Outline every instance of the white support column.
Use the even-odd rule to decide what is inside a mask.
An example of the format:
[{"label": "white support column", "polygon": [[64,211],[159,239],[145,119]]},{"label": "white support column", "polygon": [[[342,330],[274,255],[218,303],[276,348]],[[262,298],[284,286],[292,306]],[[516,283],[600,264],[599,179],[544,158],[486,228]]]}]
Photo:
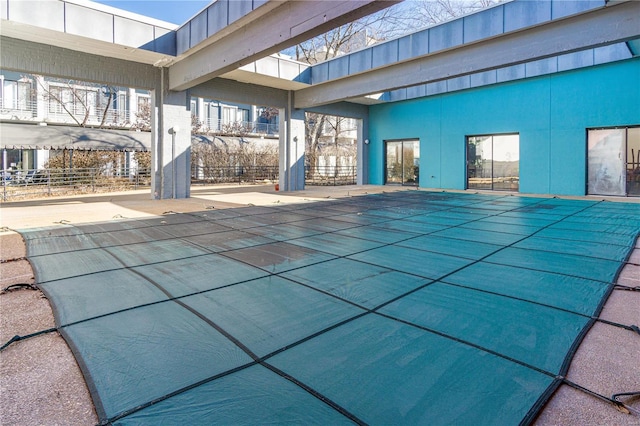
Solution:
[{"label": "white support column", "polygon": [[[197,116],[200,123],[205,123],[207,118],[206,115],[204,99],[201,97],[197,97],[197,106],[198,104]],[[193,114],[193,111],[191,111],[191,114]]]},{"label": "white support column", "polygon": [[45,94],[45,88],[48,84],[45,80],[44,76],[38,75],[34,75],[35,82],[34,80],[36,95],[36,116],[39,121],[44,121],[47,117],[48,109],[47,100]]},{"label": "white support column", "polygon": [[363,185],[368,184],[369,180],[368,176],[369,174],[369,148],[370,144],[368,132],[368,124],[366,119],[357,119],[357,163],[356,174],[357,172],[357,185]]},{"label": "white support column", "polygon": [[305,137],[304,110],[293,110],[293,93],[289,91],[289,98],[288,105],[285,109],[280,109],[280,134],[279,157],[279,184],[280,190],[289,191],[303,190],[304,186],[305,172],[304,168],[305,164]]},{"label": "white support column", "polygon": [[125,108],[129,111],[129,119],[132,123],[136,121],[136,114],[138,111],[138,107],[136,97],[136,93],[135,88],[129,88],[127,91],[127,104]]},{"label": "white support column", "polygon": [[[152,98],[153,111],[152,118],[152,197],[155,199],[186,198],[190,197],[190,156],[191,134],[191,120],[189,108],[189,99],[186,91],[178,92],[158,89],[153,91]],[[162,69],[161,81],[158,87],[167,87],[166,70]]]}]

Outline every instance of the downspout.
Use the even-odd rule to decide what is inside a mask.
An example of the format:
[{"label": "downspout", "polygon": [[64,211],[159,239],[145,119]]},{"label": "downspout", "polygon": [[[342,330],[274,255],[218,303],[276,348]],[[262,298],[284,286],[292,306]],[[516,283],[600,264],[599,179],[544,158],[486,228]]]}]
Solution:
[{"label": "downspout", "polygon": [[[158,148],[159,152],[157,156],[157,163],[156,167],[158,167],[160,171],[159,199],[164,199],[164,168],[162,160],[164,156],[163,148],[164,150],[164,135],[162,129],[164,129],[163,111],[161,110],[158,116],[158,129],[156,129],[158,136]],[[162,110],[164,104],[164,79],[165,67],[160,67],[161,77],[160,98],[159,102]]]},{"label": "downspout", "polygon": [[[292,176],[294,172],[291,159],[292,157],[291,153],[292,145],[294,141],[292,135],[292,130],[291,126],[292,122],[293,100],[293,93],[290,89],[288,92],[287,108],[286,133],[287,131],[286,143],[287,147],[286,152],[286,168],[287,186],[284,190],[290,191],[292,188]],[[293,158],[297,158],[297,152],[295,152]],[[297,145],[296,148],[297,151]]]}]

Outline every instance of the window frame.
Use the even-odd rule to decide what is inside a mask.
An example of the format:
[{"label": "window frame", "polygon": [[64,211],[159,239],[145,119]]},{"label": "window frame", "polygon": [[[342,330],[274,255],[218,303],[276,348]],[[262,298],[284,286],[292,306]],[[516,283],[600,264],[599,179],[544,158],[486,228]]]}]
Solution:
[{"label": "window frame", "polygon": [[[509,191],[520,192],[520,132],[503,132],[501,133],[471,134],[465,136],[465,189],[470,190],[504,191],[511,192]],[[514,183],[510,183],[510,188],[496,188],[495,181],[495,165],[494,138],[503,136],[518,136],[518,171],[516,187],[514,189]],[[470,162],[469,153],[470,155],[469,143],[471,138],[491,138],[491,187],[489,188],[470,186]]]}]

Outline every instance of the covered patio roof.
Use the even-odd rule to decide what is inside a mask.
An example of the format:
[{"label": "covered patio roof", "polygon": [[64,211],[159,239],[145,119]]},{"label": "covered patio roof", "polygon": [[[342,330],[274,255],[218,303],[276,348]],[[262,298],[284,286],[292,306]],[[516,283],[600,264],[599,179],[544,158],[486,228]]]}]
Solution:
[{"label": "covered patio roof", "polygon": [[132,130],[121,130],[66,126],[61,126],[29,124],[0,123],[0,149],[22,149],[61,150],[65,149],[78,150],[141,151],[149,151],[151,146],[151,133]]}]

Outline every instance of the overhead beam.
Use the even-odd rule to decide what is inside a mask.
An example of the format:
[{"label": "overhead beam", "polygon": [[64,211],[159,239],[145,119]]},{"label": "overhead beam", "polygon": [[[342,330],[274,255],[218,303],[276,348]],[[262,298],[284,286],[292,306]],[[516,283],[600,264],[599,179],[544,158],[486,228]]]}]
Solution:
[{"label": "overhead beam", "polygon": [[216,78],[194,87],[188,91],[192,96],[238,103],[245,104],[276,107],[277,108],[285,108],[288,104],[288,91],[270,87],[262,86],[255,84],[243,83],[223,78]]},{"label": "overhead beam", "polygon": [[618,3],[563,19],[551,21],[545,24],[502,35],[431,54],[405,62],[398,62],[392,65],[363,73],[315,85],[296,91],[295,108],[305,108],[333,103],[373,93],[383,92],[453,78],[592,48],[630,40],[640,37],[640,2],[629,1],[622,3]]},{"label": "overhead beam", "polygon": [[154,89],[160,77],[160,70],[154,66],[135,62],[67,49],[50,45],[32,42],[8,37],[0,36],[0,62],[2,69],[6,70],[100,83],[123,87],[130,87],[146,89]]},{"label": "overhead beam", "polygon": [[[46,0],[2,0],[0,4],[0,16],[3,20],[0,29],[2,35],[33,41],[76,50],[90,49],[93,53],[141,62],[154,58],[158,59],[164,56],[175,56],[176,39],[175,34],[176,25],[93,2],[73,0],[56,1]],[[138,52],[135,56],[129,54],[134,51]],[[143,55],[145,51],[152,55]]]},{"label": "overhead beam", "polygon": [[287,1],[278,1],[282,4],[250,25],[237,27],[219,40],[179,61],[170,67],[169,82],[170,90],[184,90],[226,73],[254,61],[321,34],[339,26],[383,9],[402,0],[366,0],[334,1],[325,0]]}]

